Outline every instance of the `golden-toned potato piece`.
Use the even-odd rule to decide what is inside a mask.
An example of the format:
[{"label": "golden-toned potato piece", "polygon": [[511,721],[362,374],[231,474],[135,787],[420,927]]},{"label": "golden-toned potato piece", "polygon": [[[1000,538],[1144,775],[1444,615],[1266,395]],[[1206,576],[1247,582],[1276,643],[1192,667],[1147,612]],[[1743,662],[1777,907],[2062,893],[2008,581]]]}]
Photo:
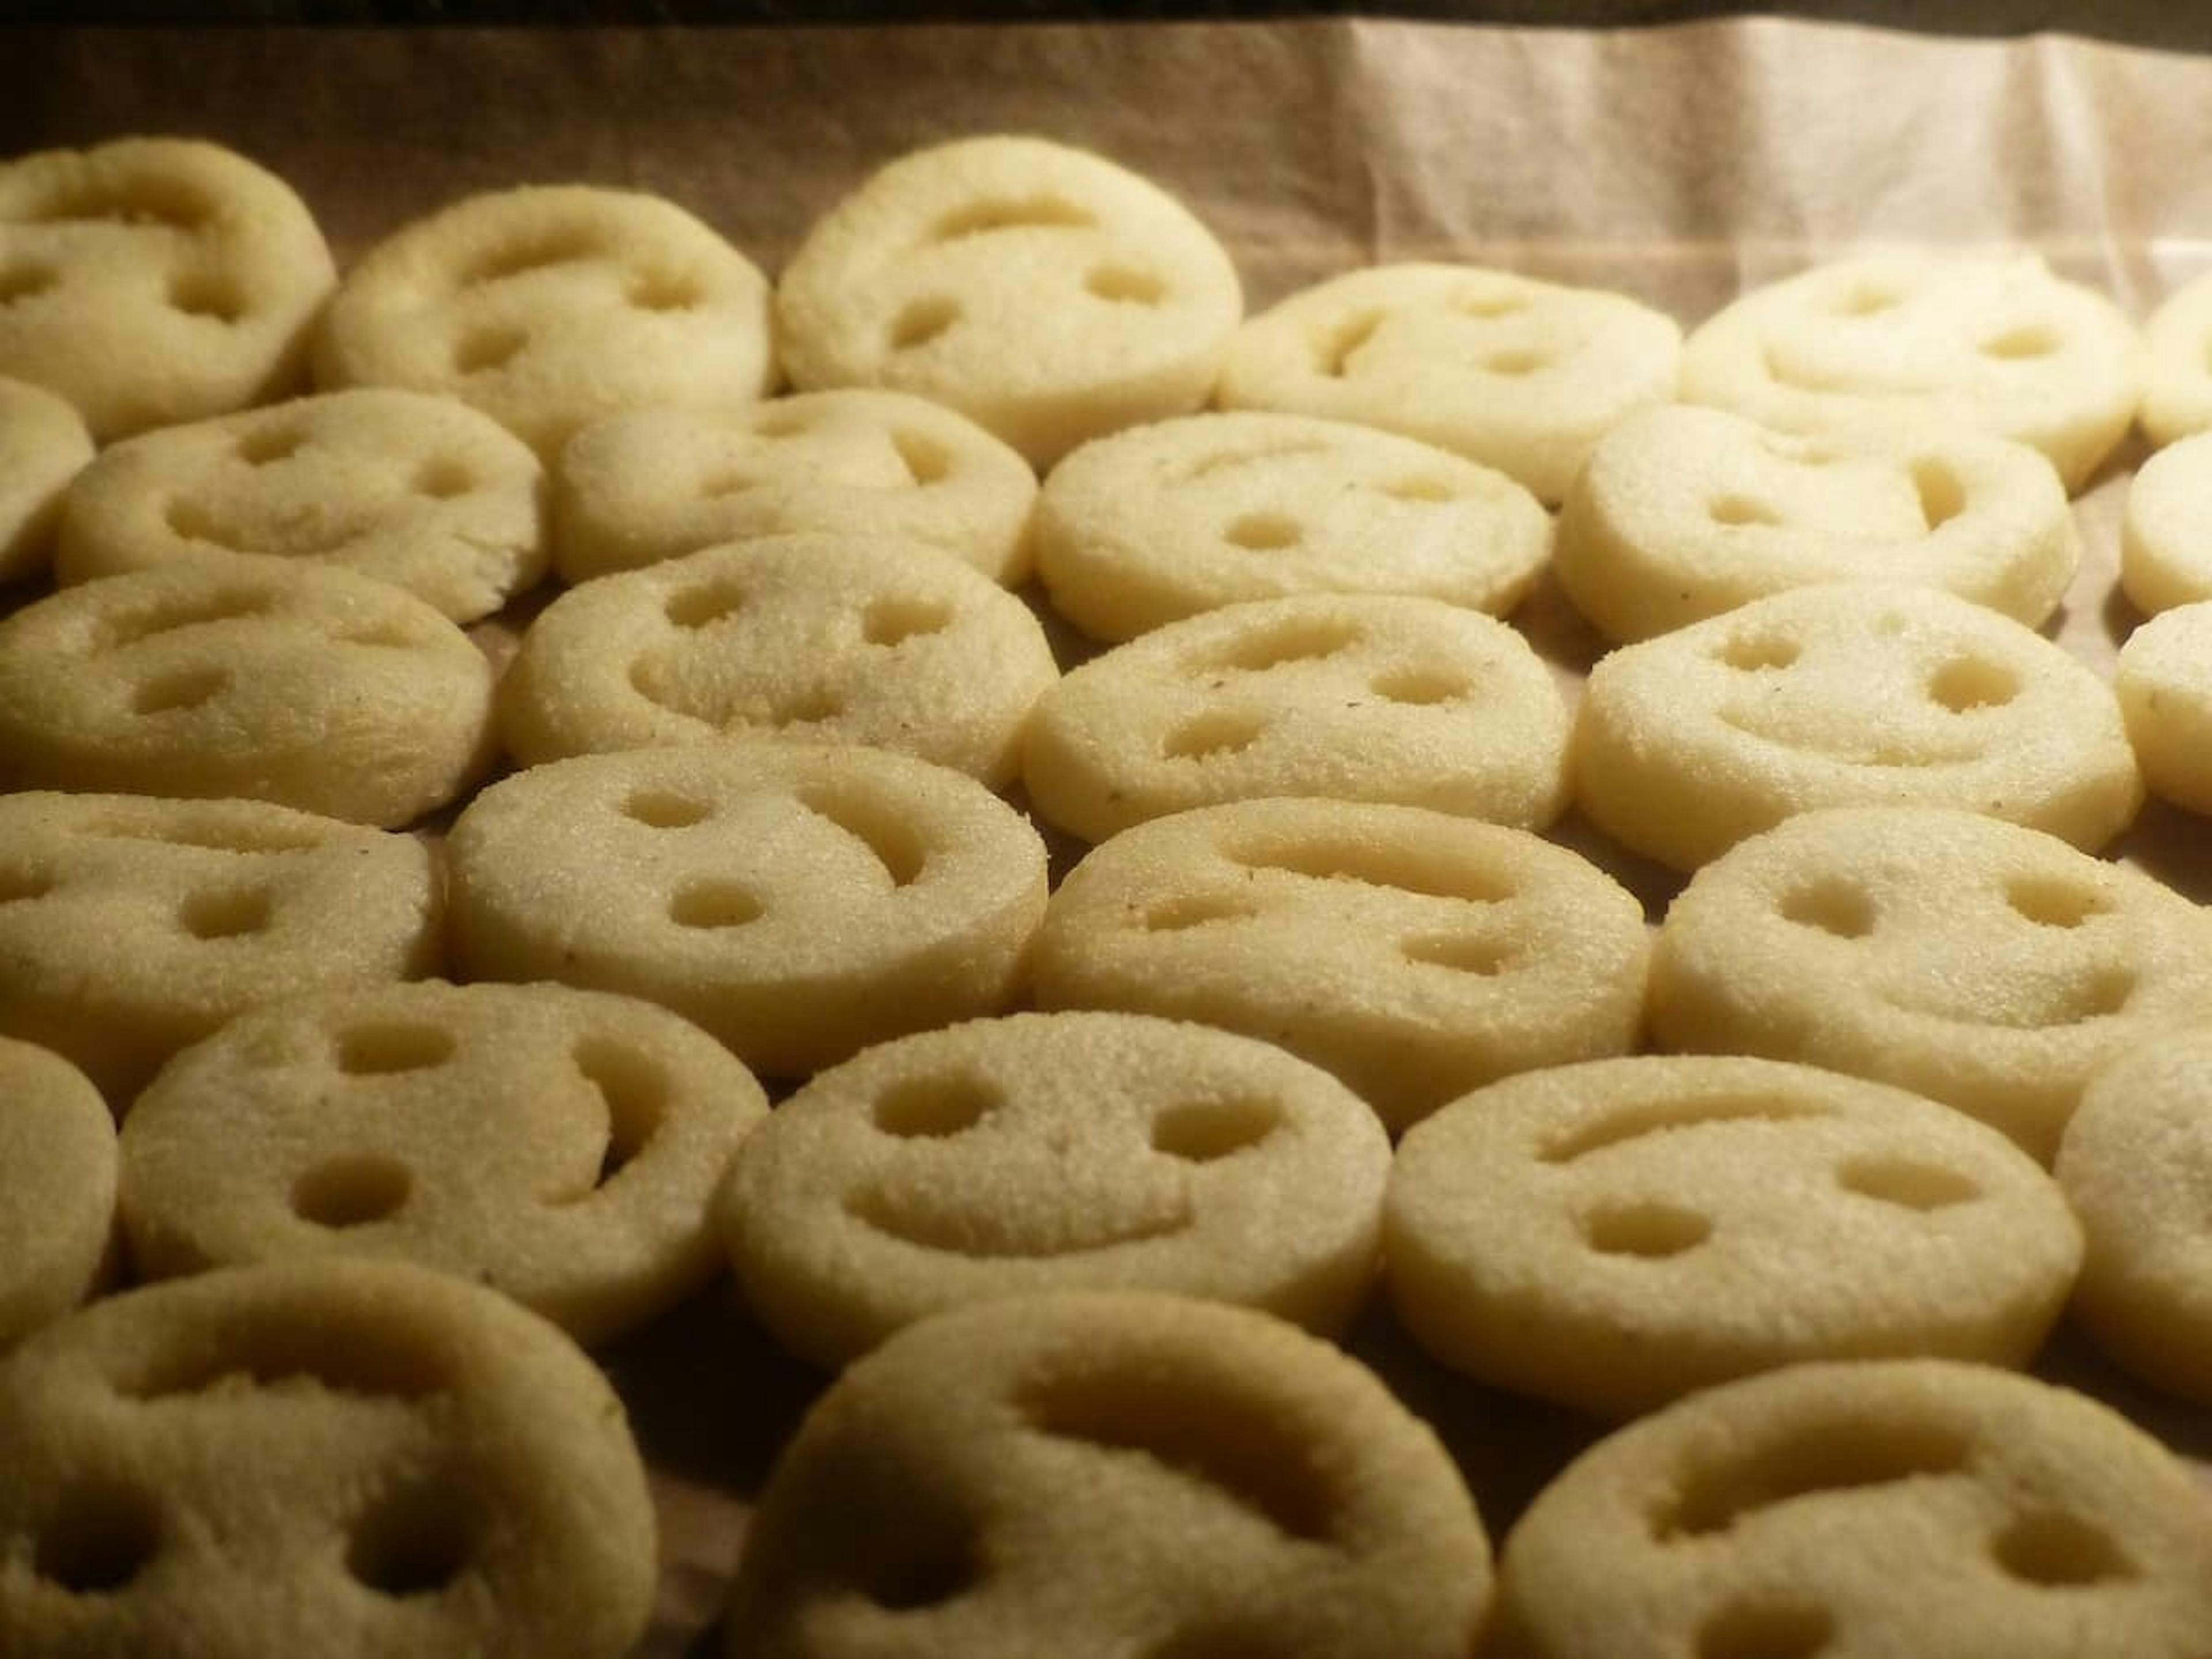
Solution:
[{"label": "golden-toned potato piece", "polygon": [[526,765],[586,752],[772,735],[805,742],[874,744],[963,771],[995,787],[1012,779],[1033,704],[1060,673],[1037,617],[1020,600],[957,558],[922,544],[880,541],[856,535],[801,534],[733,543],[588,583],[559,597],[531,625],[500,690],[501,726],[507,749]]},{"label": "golden-toned potato piece", "polygon": [[0,776],[17,787],[264,800],[364,824],[405,825],[457,798],[489,767],[495,749],[492,665],[461,630],[424,602],[384,582],[341,569],[240,560],[131,573],[63,590],[0,621]]},{"label": "golden-toned potato piece", "polygon": [[1554,566],[1561,585],[1578,610],[1613,641],[1634,641],[1690,624],[1774,592],[1827,581],[1910,582],[1943,589],[2035,628],[2052,613],[2081,561],[2081,542],[2063,487],[2046,458],[2027,446],[1976,432],[1864,433],[1811,438],[1770,430],[1723,410],[1677,404],[1632,417],[1605,436],[1570,490],[1561,513]]},{"label": "golden-toned potato piece", "polygon": [[1030,520],[1038,483],[1027,462],[1002,441],[959,413],[907,392],[848,388],[792,395],[735,409],[642,409],[608,416],[580,431],[561,452],[555,478],[556,566],[570,583],[662,562],[728,541],[810,532],[924,543],[962,559],[1003,586],[1018,586],[1031,570]]},{"label": "golden-toned potato piece", "polygon": [[920,1659],[1112,1659],[1112,1656],[1262,1652],[1288,1659],[1466,1659],[1491,1600],[1490,1548],[1480,1518],[1444,1447],[1373,1375],[1329,1344],[1256,1311],[1156,1293],[1062,1291],[994,1301],[922,1321],[854,1365],[817,1402],[777,1464],[754,1519],[724,1626],[729,1659],[854,1659],[892,1650]]},{"label": "golden-toned potato piece", "polygon": [[1053,468],[1037,502],[1037,570],[1054,607],[1089,636],[1114,642],[1224,605],[1310,592],[1417,594],[1504,616],[1529,591],[1551,550],[1551,523],[1533,495],[1510,477],[1431,444],[1345,422],[1250,411],[1199,415],[1141,426],[1088,443]]},{"label": "golden-toned potato piece", "polygon": [[2133,1373],[2202,1405],[2212,1405],[2212,1015],[2196,1028],[2148,1041],[2118,1058],[2090,1082],[2059,1146],[2056,1175],[2087,1234],[2087,1253],[2071,1310],[2075,1319],[2106,1352]]},{"label": "golden-toned potato piece", "polygon": [[1987,432],[2031,445],[2050,458],[2069,491],[2080,490],[2130,428],[2143,381],[2145,354],[2135,327],[2107,295],[2057,276],[2038,254],[1930,248],[1883,250],[1823,264],[1748,292],[1693,331],[1684,346],[1681,386],[1684,400],[1729,409],[1777,430],[1810,434],[1885,431]]},{"label": "golden-toned potato piece", "polygon": [[949,405],[994,433],[1041,469],[1090,437],[1198,409],[1212,392],[1222,351],[1243,309],[1241,286],[1227,252],[1196,217],[1164,190],[1105,158],[1039,138],[999,136],[960,140],[906,154],[875,172],[816,222],[781,275],[775,300],[779,343],[790,379],[804,391],[861,386],[912,392]]},{"label": "golden-toned potato piece", "polygon": [[35,1328],[69,1311],[97,1289],[112,1262],[118,1161],[115,1126],[108,1107],[90,1079],[61,1056],[28,1042],[0,1036],[0,1353]]},{"label": "golden-toned potato piece", "polygon": [[246,1009],[301,992],[416,977],[436,969],[441,945],[441,885],[430,848],[424,842],[247,800],[194,801],[34,792],[0,795],[0,1032],[53,1049],[88,1073],[118,1115],[167,1058]]},{"label": "golden-toned potato piece", "polygon": [[2212,1018],[2212,915],[2138,869],[2096,859],[2052,836],[1981,815],[1934,808],[1865,807],[1810,811],[1746,841],[1699,872],[1667,911],[1652,964],[1650,1018],[1654,1038],[1671,1048],[1796,1060],[1896,1085],[1942,1102],[1999,1128],[2047,1164],[2089,1079],[2106,1062],[2177,1026]]},{"label": "golden-toned potato piece", "polygon": [[552,1659],[626,1659],[648,1626],[656,1577],[655,1519],[644,1469],[619,1400],[603,1374],[556,1328],[489,1290],[412,1265],[335,1258],[220,1271],[117,1295],[47,1328],[14,1352],[0,1379],[0,1649],[12,1654],[225,1655],[225,1659],[331,1659],[506,1651]]},{"label": "golden-toned potato piece", "polygon": [[1858,805],[1923,805],[1978,811],[2052,834],[2094,852],[2131,823],[2143,800],[2143,783],[2112,689],[2081,659],[2019,623],[1937,589],[1903,584],[1831,583],[1774,593],[1699,623],[1613,652],[1592,670],[1578,713],[1572,762],[1576,804],[1622,844],[1680,870],[1693,870],[1746,837],[1812,808]]},{"label": "golden-toned potato piece", "polygon": [[145,1277],[335,1252],[411,1259],[501,1291],[584,1341],[595,1341],[651,1318],[710,1279],[721,1260],[712,1206],[737,1145],[767,1114],[766,1097],[741,1064],[703,1033],[654,1004],[550,984],[457,986],[434,981],[327,992],[246,1012],[174,1059],[134,1105],[122,1136],[121,1218],[137,1270]]},{"label": "golden-toned potato piece", "polygon": [[1698,1393],[1601,1441],[1543,1491],[1504,1542],[1490,1650],[1517,1659],[1676,1659],[1677,1656],[1914,1655],[1919,1659],[2074,1659],[2095,1651],[2154,1659],[2196,1659],[2212,1615],[2212,1503],[2185,1465],[2129,1420],[2087,1396],[1995,1368],[1931,1358],[1802,1364]]},{"label": "golden-toned potato piece", "polygon": [[813,1079],[746,1142],[733,1169],[722,1214],[729,1251],[750,1306],[788,1347],[826,1364],[841,1364],[928,1314],[983,1299],[1061,1288],[1147,1288],[1255,1306],[1333,1337],[1357,1314],[1373,1281],[1389,1141],[1365,1104],[1328,1073],[1257,1040],[1194,1024],[1129,1014],[1066,1011],[977,1020],[880,1044]]},{"label": "golden-toned potato piece", "polygon": [[94,437],[103,442],[152,428],[205,418],[284,394],[301,377],[312,326],[337,279],[331,253],[307,206],[284,181],[240,154],[203,141],[171,137],[126,137],[84,150],[50,149],[0,162],[0,374],[46,386],[75,405]]},{"label": "golden-toned potato piece", "polygon": [[42,570],[50,560],[67,487],[95,453],[93,441],[76,409],[57,394],[28,382],[0,377],[0,582],[12,581]]},{"label": "golden-toned potato piece", "polygon": [[349,269],[316,335],[313,368],[319,388],[389,385],[453,395],[492,416],[551,464],[563,443],[586,423],[620,410],[661,404],[723,406],[764,396],[777,379],[767,280],[753,264],[712,228],[674,203],[647,193],[580,185],[526,186],[467,196],[392,232]]},{"label": "golden-toned potato piece", "polygon": [[151,433],[110,447],[71,487],[55,568],[64,584],[190,562],[219,563],[240,556],[296,560],[354,570],[404,588],[459,623],[488,617],[541,578],[548,567],[542,469],[528,448],[489,417],[453,399],[389,388],[366,388],[294,400],[282,405]]},{"label": "golden-toned potato piece", "polygon": [[1354,270],[1293,295],[1243,325],[1229,346],[1217,399],[1224,410],[1262,410],[1349,421],[1414,437],[1510,476],[1546,502],[1558,502],[1603,433],[1637,411],[1674,400],[1682,335],[1674,319],[1622,295],[1565,286],[1472,265],[1410,263]]},{"label": "golden-toned potato piece", "polygon": [[1996,1130],[1905,1091],[1801,1065],[1741,1056],[1639,1055],[1526,1073],[1472,1093],[1415,1126],[1398,1149],[1385,1218],[1389,1293],[1408,1329],[1436,1357],[1479,1379],[1615,1418],[1639,1414],[1699,1387],[1808,1359],[1938,1356],[2020,1366],[2034,1355],[2063,1306],[2081,1257],[2081,1233],[2050,1175]]},{"label": "golden-toned potato piece", "polygon": [[1627,1052],[1640,1033],[1650,943],[1637,898],[1592,863],[1529,832],[1403,805],[1262,798],[1193,810],[1141,823],[1092,849],[1054,892],[1036,945],[1036,985],[1040,1006],[1119,1009],[1198,1021],[1269,1040],[1338,1075],[1396,1133],[1470,1089],[1519,1070]]},{"label": "golden-toned potato piece", "polygon": [[1029,822],[969,776],[884,750],[733,738],[724,742],[582,757],[533,768],[486,788],[460,816],[447,841],[455,964],[472,978],[558,981],[656,1000],[707,1029],[758,1073],[803,1076],[889,1037],[1007,1008],[1026,987],[1029,947],[1046,902],[1046,849]]},{"label": "golden-toned potato piece", "polygon": [[1400,803],[1534,830],[1549,825],[1565,806],[1571,716],[1550,670],[1516,630],[1482,613],[1416,595],[1311,593],[1224,606],[1157,629],[1081,665],[1038,698],[1025,732],[1022,770],[1031,801],[1053,823],[1094,843],[1151,817],[1226,800],[1291,796]]}]

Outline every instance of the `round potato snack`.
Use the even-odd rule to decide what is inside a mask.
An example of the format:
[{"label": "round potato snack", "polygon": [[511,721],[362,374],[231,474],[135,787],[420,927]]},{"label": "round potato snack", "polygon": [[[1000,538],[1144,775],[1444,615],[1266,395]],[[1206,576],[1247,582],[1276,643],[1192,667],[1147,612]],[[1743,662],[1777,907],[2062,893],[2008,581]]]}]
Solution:
[{"label": "round potato snack", "polygon": [[1746,841],[1699,872],[1667,911],[1652,963],[1650,1016],[1654,1039],[1670,1048],[1792,1059],[1893,1084],[1942,1102],[1997,1127],[2047,1164],[2089,1079],[2109,1060],[2176,1026],[2212,1018],[2212,915],[2138,869],[2093,858],[2054,837],[1980,815],[1932,808],[1869,807],[1810,811]]},{"label": "round potato snack", "polygon": [[1731,410],[1773,429],[1803,434],[1917,431],[1994,433],[2041,449],[2071,491],[2081,489],[2130,426],[2143,380],[2144,352],[2134,325],[2106,295],[2057,277],[2038,254],[1919,248],[1879,251],[1823,264],[1746,294],[1694,330],[1683,348],[1681,386],[1684,400]]},{"label": "round potato snack", "polygon": [[1348,421],[1393,431],[1446,449],[1515,478],[1545,502],[1559,502],[1600,437],[1631,414],[1674,400],[1682,332],[1673,319],[1624,295],[1538,281],[1505,271],[1449,264],[1398,264],[1353,271],[1295,294],[1240,328],[1224,362],[1217,401],[1225,410],[1261,410]]},{"label": "round potato snack", "polygon": [[883,750],[735,738],[718,743],[582,757],[531,769],[486,788],[459,817],[447,840],[454,961],[471,978],[558,981],[656,1000],[708,1030],[759,1073],[801,1077],[891,1036],[1005,1009],[1025,986],[1029,946],[1046,903],[1046,849],[1029,822],[967,775]]},{"label": "round potato snack", "polygon": [[453,399],[389,388],[359,388],[144,434],[107,449],[73,486],[55,566],[64,584],[190,562],[220,563],[240,556],[303,561],[355,570],[406,590],[459,623],[486,617],[541,578],[548,567],[542,469],[529,449],[489,417]]},{"label": "round potato snack", "polygon": [[1483,614],[1420,596],[1314,593],[1227,605],[1162,628],[1082,664],[1038,697],[1024,737],[1022,774],[1032,803],[1051,822],[1094,843],[1152,817],[1227,800],[1289,796],[1396,802],[1535,830],[1547,826],[1565,806],[1570,714],[1549,669],[1513,628]]},{"label": "round potato snack", "polygon": [[1541,1492],[1504,1543],[1492,1650],[1519,1659],[1723,1659],[1725,1656],[1905,1655],[1922,1659],[2066,1659],[2122,1652],[2135,1659],[2196,1659],[2212,1620],[2212,1503],[2185,1467],[2154,1439],[2089,1397],[1994,1368],[1930,1358],[1802,1364],[1698,1393],[1600,1442]]},{"label": "round potato snack", "polygon": [[0,162],[0,374],[43,386],[73,404],[94,438],[103,442],[159,426],[199,420],[284,394],[301,377],[312,327],[337,279],[331,253],[308,210],[286,183],[242,155],[207,142],[169,137],[127,137],[83,150],[50,149]]},{"label": "round potato snack", "polygon": [[705,1034],[652,1003],[549,984],[456,986],[432,981],[295,998],[243,1014],[173,1060],[134,1105],[123,1134],[120,1215],[136,1268],[146,1278],[331,1252],[404,1257],[492,1286],[554,1322],[580,1341],[595,1341],[649,1319],[707,1281],[720,1262],[712,1204],[738,1141],[768,1115],[765,1096],[742,1065]]},{"label": "round potato snack", "polygon": [[843,389],[787,396],[737,409],[642,409],[608,416],[580,430],[562,451],[555,478],[556,568],[569,583],[662,562],[726,542],[806,532],[929,544],[1010,588],[1028,579],[1031,559],[1030,526],[1038,483],[1022,456],[970,420],[917,396],[890,391]]},{"label": "round potato snack", "polygon": [[117,1174],[116,1127],[106,1102],[84,1074],[59,1055],[29,1043],[0,1036],[0,1354],[32,1331],[66,1312],[97,1289],[112,1263]]},{"label": "round potato snack", "polygon": [[1018,771],[1020,739],[1037,697],[1059,675],[1043,628],[1025,605],[960,559],[921,544],[815,533],[738,542],[588,583],[558,598],[531,625],[500,689],[501,727],[508,750],[526,765],[586,752],[720,740],[731,736],[787,736],[801,741],[875,744],[955,769],[997,787]]},{"label": "round potato snack", "polygon": [[1338,1075],[1396,1133],[1468,1090],[1519,1070],[1626,1052],[1640,1034],[1649,945],[1641,904],[1624,887],[1583,858],[1532,833],[1405,805],[1263,798],[1192,810],[1141,823],[1092,849],[1054,892],[1036,941],[1036,994],[1040,1006],[1118,1009],[1199,1021],[1271,1041]]},{"label": "round potato snack", "polygon": [[0,377],[0,581],[12,581],[42,570],[49,561],[67,487],[95,453],[94,443],[76,409],[55,393],[27,382]]},{"label": "round potato snack", "polygon": [[527,186],[468,196],[393,232],[349,267],[315,339],[314,373],[319,388],[389,385],[453,395],[492,416],[550,463],[580,426],[616,410],[655,404],[708,406],[749,401],[769,392],[776,378],[767,279],[739,251],[676,204],[650,194],[580,185]]},{"label": "round potato snack", "polygon": [[726,1193],[723,1227],[747,1302],[786,1346],[824,1364],[841,1364],[927,1315],[981,1299],[1057,1288],[1148,1288],[1255,1306],[1332,1336],[1349,1324],[1372,1283],[1389,1141],[1365,1104],[1327,1073],[1256,1040],[1196,1025],[1129,1014],[1070,1011],[978,1020],[881,1044],[811,1080],[745,1143]]},{"label": "round potato snack", "polygon": [[994,1301],[923,1321],[855,1364],[818,1401],[780,1459],[756,1514],[724,1627],[728,1659],[848,1659],[893,1651],[918,1659],[1109,1659],[1132,1654],[1265,1653],[1295,1659],[1465,1659],[1491,1598],[1489,1547],[1479,1517],[1444,1448],[1373,1376],[1335,1348],[1267,1315],[1157,1293],[1063,1291]]},{"label": "round potato snack", "polygon": [[492,665],[467,636],[427,604],[380,580],[338,569],[231,560],[132,573],[63,590],[0,621],[0,775],[17,787],[264,800],[373,826],[404,826],[457,798],[489,767],[495,749]]},{"label": "round potato snack", "polygon": [[916,393],[960,410],[1043,469],[1087,438],[1197,409],[1212,392],[1222,350],[1243,313],[1242,291],[1233,264],[1212,234],[1168,192],[1103,157],[1037,138],[1000,136],[959,140],[907,154],[878,170],[814,225],[783,271],[775,297],[779,342],[789,377],[802,391],[866,386]]},{"label": "round potato snack", "polygon": [[1534,497],[1510,477],[1430,444],[1343,422],[1257,412],[1202,414],[1136,428],[1088,443],[1054,466],[1037,501],[1037,571],[1054,608],[1091,637],[1114,642],[1224,605],[1312,592],[1418,594],[1504,616],[1529,591],[1551,550],[1551,523]]},{"label": "round potato snack", "polygon": [[15,1352],[0,1377],[0,1650],[13,1655],[224,1656],[224,1659],[349,1659],[504,1651],[554,1659],[625,1659],[647,1629],[656,1579],[655,1521],[644,1469],[617,1397],[600,1371],[556,1328],[489,1290],[411,1265],[331,1259],[215,1272],[111,1297],[46,1328]]},{"label": "round potato snack", "polygon": [[2058,1318],[2081,1258],[2081,1235],[2051,1176],[2002,1135],[1955,1111],[1894,1088],[1803,1066],[1747,1057],[1644,1055],[1550,1068],[1502,1080],[1446,1107],[1408,1132],[1394,1163],[1385,1224],[1389,1291],[1403,1322],[1431,1354],[1479,1379],[1614,1418],[1636,1415],[1699,1387],[1808,1359],[1927,1355],[2024,1365]]},{"label": "round potato snack", "polygon": [[441,949],[443,889],[431,848],[420,838],[368,829],[258,802],[27,792],[0,795],[0,1031],[55,1050],[89,1075],[119,1116],[167,1059],[247,1008],[301,992],[417,977],[435,970]]},{"label": "round potato snack", "polygon": [[2145,790],[2118,704],[2105,680],[2075,656],[2021,623],[1937,589],[1892,583],[1830,583],[1769,595],[1723,615],[1612,653],[1592,670],[1580,708],[1572,753],[1576,802],[1593,822],[1625,845],[1680,870],[1694,870],[1742,839],[1811,808],[1863,804],[1929,805],[1976,811],[2051,833],[2092,852],[2124,830],[2139,811]]},{"label": "round potato snack", "polygon": [[2081,542],[2062,483],[2039,451],[1977,433],[1870,434],[1808,438],[1770,430],[1725,410],[1679,404],[1630,418],[1605,436],[1569,492],[1560,518],[1554,570],[1575,606],[1612,641],[1635,641],[1692,623],[1774,592],[1827,581],[1910,582],[1943,589],[2035,627],[2053,611],[2081,561]]}]

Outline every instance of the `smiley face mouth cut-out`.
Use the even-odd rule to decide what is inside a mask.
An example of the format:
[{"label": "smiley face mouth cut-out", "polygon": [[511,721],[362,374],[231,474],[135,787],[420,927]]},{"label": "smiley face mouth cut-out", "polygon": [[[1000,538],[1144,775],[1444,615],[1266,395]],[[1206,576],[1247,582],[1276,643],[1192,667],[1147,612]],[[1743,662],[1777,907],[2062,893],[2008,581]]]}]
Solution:
[{"label": "smiley face mouth cut-out", "polygon": [[[1167,1203],[1142,1198],[1133,1185],[1131,1212],[1119,1218],[1072,1204],[1014,1212],[1003,1204],[958,1201],[953,1194],[908,1186],[903,1191],[879,1183],[863,1187],[847,1196],[843,1206],[848,1217],[887,1239],[934,1253],[956,1255],[978,1261],[1042,1261],[1104,1253],[1180,1237],[1192,1231],[1197,1222],[1187,1192]],[[1045,1222],[1033,1230],[1023,1224]]]}]

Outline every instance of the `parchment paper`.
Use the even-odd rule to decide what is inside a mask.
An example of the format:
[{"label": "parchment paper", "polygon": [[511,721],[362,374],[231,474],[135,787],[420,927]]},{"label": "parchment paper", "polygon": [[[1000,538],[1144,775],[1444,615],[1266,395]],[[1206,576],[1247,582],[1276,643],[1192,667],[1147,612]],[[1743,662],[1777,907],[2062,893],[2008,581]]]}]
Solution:
[{"label": "parchment paper", "polygon": [[[513,184],[580,179],[659,191],[698,212],[773,272],[816,215],[876,164],[910,147],[966,132],[1029,131],[1097,148],[1175,190],[1231,246],[1255,308],[1306,283],[1362,264],[1420,258],[1494,264],[1629,291],[1694,324],[1738,290],[1866,240],[2029,243],[2139,316],[2212,258],[2212,60],[2072,39],[1951,40],[1757,18],[1601,32],[1337,20],[1287,23],[521,31],[71,31],[0,34],[0,154],[141,132],[194,133],[236,146],[289,178],[317,212],[343,261],[404,221],[463,192]],[[602,1356],[629,1400],[660,1493],[665,1575],[650,1655],[706,1652],[751,1495],[822,1379],[774,1351],[723,1285]],[[1441,1429],[1468,1474],[1494,1536],[1595,1428],[1565,1413],[1488,1393],[1425,1363],[1379,1311],[1351,1344]],[[2139,447],[2125,450],[2079,503],[2088,555],[2053,633],[2101,668],[2136,618],[2115,591],[2118,515]],[[2063,1334],[2038,1369],[2111,1400],[2187,1455],[2212,1459],[2212,1419],[2131,1385]],[[2154,803],[2118,850],[2203,902],[2212,898],[2212,824]],[[1600,646],[1554,592],[1541,589],[1516,617],[1572,685]],[[1679,884],[1571,822],[1560,833],[1630,879],[1656,913]]]}]

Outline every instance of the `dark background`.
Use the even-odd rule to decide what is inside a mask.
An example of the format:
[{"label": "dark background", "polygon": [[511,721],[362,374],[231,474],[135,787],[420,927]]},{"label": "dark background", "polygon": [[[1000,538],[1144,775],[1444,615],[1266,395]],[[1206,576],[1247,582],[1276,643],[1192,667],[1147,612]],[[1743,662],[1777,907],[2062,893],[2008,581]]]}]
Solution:
[{"label": "dark background", "polygon": [[1144,21],[1358,15],[1423,20],[1583,27],[1608,24],[1651,25],[1726,15],[1765,14],[1863,23],[1924,33],[2006,36],[2049,31],[2155,46],[2212,50],[2212,6],[2196,0],[1796,0],[1796,3],[1759,5],[1718,0],[1394,0],[1382,4],[1328,0],[1134,0],[1134,3],[1072,3],[1070,0],[0,0],[0,23],[56,25],[156,23],[255,24],[609,25],[692,24],[763,25],[1040,21],[1073,18]]}]

